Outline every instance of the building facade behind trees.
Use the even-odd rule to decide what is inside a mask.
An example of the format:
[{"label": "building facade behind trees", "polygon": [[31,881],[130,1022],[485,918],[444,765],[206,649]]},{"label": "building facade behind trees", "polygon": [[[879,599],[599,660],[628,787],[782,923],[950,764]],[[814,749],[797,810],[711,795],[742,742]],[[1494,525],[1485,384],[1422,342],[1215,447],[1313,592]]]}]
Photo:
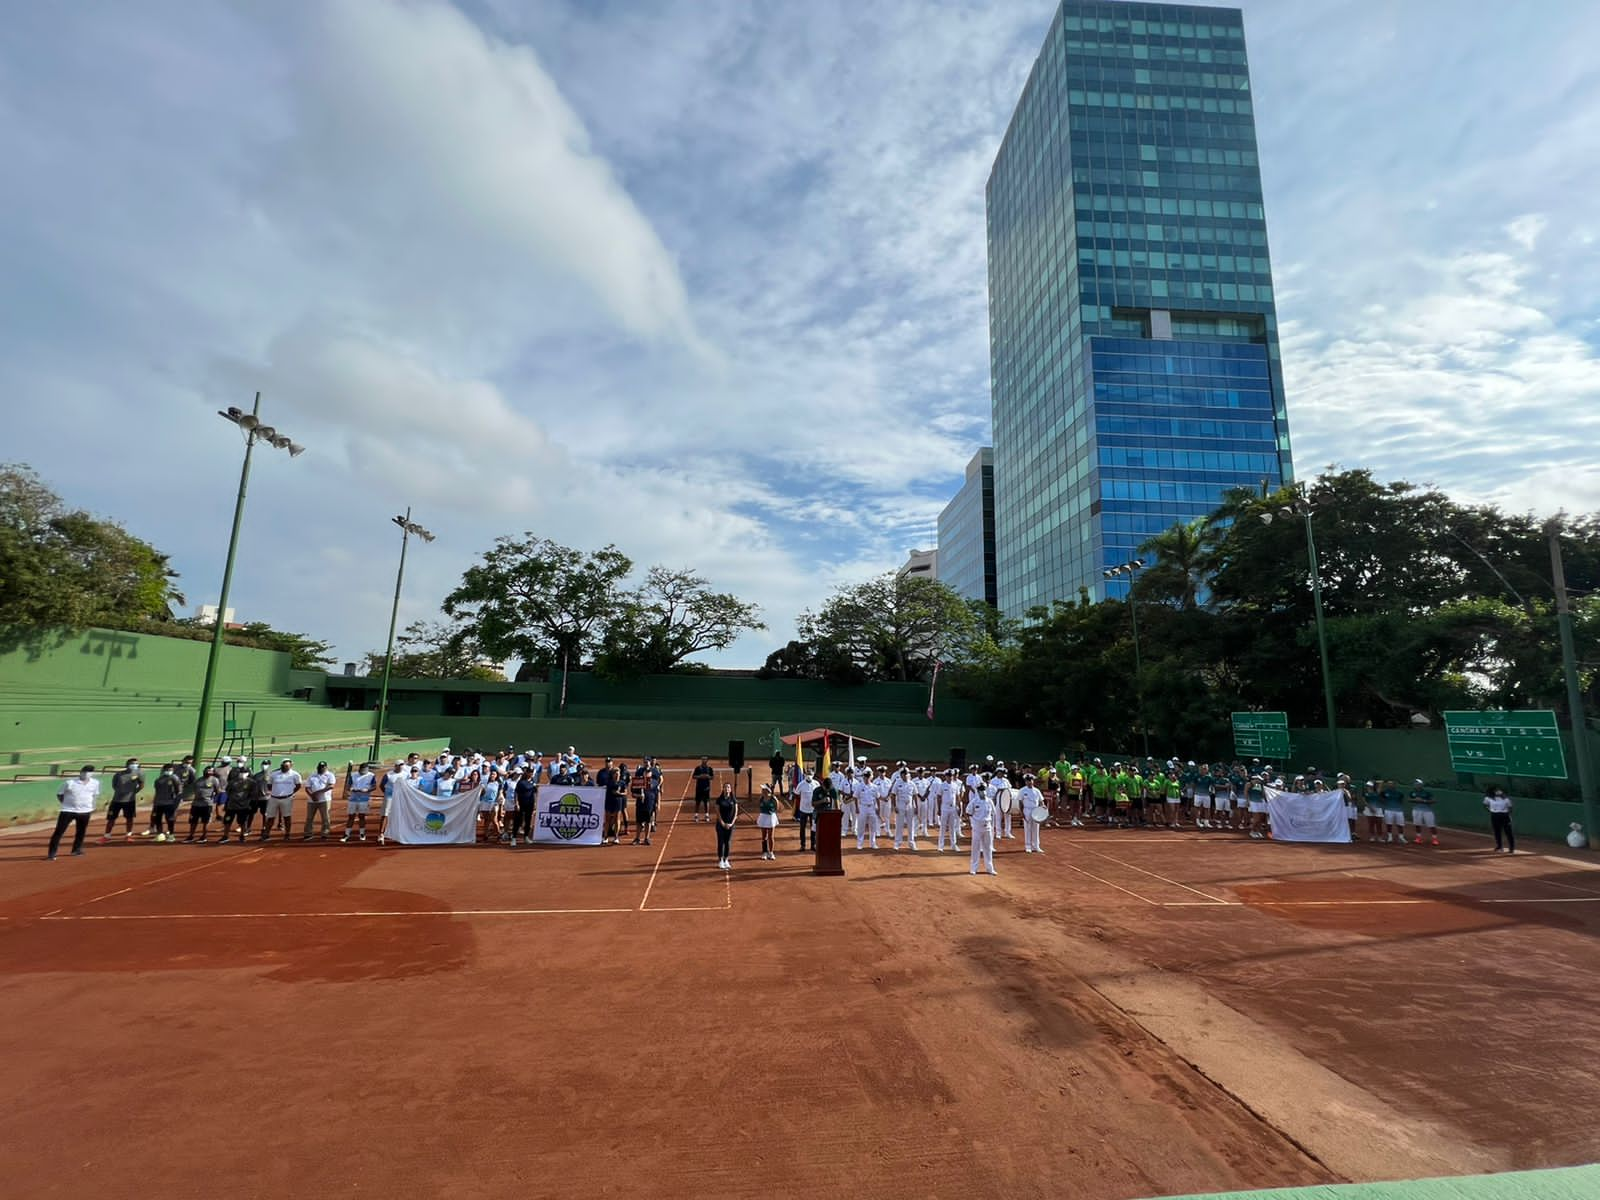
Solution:
[{"label": "building facade behind trees", "polygon": [[1230,487],[1277,486],[1293,477],[1242,16],[1236,9],[1092,0],[1063,0],[1011,120],[988,181],[987,203],[998,606],[1011,616],[1087,589],[1095,598],[1126,593],[1126,578],[1107,583],[1101,570],[1133,558],[1139,543],[1168,526],[1210,512]]},{"label": "building facade behind trees", "polygon": [[997,605],[993,448],[983,446],[967,465],[963,486],[941,512],[938,521],[939,577],[961,596]]}]

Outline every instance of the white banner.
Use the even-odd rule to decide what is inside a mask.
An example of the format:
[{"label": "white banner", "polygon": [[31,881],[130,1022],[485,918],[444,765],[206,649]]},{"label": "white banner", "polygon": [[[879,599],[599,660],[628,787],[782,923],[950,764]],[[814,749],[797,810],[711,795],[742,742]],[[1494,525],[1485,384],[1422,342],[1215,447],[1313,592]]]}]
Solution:
[{"label": "white banner", "polygon": [[1287,792],[1268,787],[1265,790],[1271,825],[1271,835],[1274,840],[1289,842],[1349,843],[1351,839],[1343,792],[1337,790],[1313,793]]},{"label": "white banner", "polygon": [[564,845],[584,845],[597,846],[602,844],[604,815],[605,789],[601,787],[576,787],[560,785],[546,785],[540,788],[534,833],[534,842]]},{"label": "white banner", "polygon": [[476,788],[446,797],[431,796],[403,780],[396,780],[387,809],[387,823],[385,835],[389,841],[412,845],[436,845],[473,844],[476,840],[477,806],[481,788]]}]

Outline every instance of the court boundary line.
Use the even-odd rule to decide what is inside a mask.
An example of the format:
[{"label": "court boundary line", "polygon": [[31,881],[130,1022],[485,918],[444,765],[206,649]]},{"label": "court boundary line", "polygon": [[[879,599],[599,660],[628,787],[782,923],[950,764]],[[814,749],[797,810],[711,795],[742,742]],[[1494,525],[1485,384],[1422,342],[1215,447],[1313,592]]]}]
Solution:
[{"label": "court boundary line", "polygon": [[646,911],[647,902],[672,835],[683,810],[684,799],[680,796],[679,807],[675,811],[652,870],[644,893],[638,906],[638,911]]},{"label": "court boundary line", "polygon": [[218,856],[207,862],[149,880],[133,884],[73,905],[65,905],[44,915],[44,919],[51,918],[71,907],[83,908],[145,887],[198,872],[226,862],[237,861],[253,850],[246,849],[242,852]]},{"label": "court boundary line", "polygon": [[[1064,863],[1067,868],[1112,888],[1134,897],[1151,906],[1163,906],[1162,902],[1153,900],[1137,892],[1105,879],[1070,863]],[[1198,906],[1198,902],[1191,902]]]},{"label": "court boundary line", "polygon": [[1227,905],[1231,902],[1223,898],[1214,896],[1197,888],[1126,862],[1098,851],[1090,850],[1089,853],[1126,867],[1203,897],[1212,903],[1220,905]]},{"label": "court boundary line", "polygon": [[[1469,905],[1568,904],[1600,903],[1600,896],[1588,897],[1484,898],[1450,894],[1431,897],[1327,900],[1241,901],[1223,902],[1223,906],[1262,909],[1294,907],[1403,906],[1462,903]],[[1217,906],[1196,901],[1156,902],[1160,907],[1184,907],[1203,908]]]}]

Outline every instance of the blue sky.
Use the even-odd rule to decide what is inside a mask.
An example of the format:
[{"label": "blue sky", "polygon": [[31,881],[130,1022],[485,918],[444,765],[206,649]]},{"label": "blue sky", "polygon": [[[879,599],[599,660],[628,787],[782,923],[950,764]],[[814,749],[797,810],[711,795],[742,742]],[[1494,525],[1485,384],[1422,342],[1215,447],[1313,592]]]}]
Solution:
[{"label": "blue sky", "polygon": [[[230,516],[240,447],[214,410],[264,392],[263,416],[312,448],[304,457],[264,456],[255,471],[233,601],[239,615],[330,637],[347,658],[382,644],[397,549],[387,517],[409,505],[440,539],[411,556],[402,620],[430,616],[465,566],[499,534],[529,530],[583,547],[614,541],[638,562],[690,566],[763,605],[771,626],[719,660],[755,666],[833,586],[895,565],[922,543],[989,425],[983,188],[998,141],[1053,11],[1048,3],[513,2],[95,3],[15,6],[0,44],[0,395],[5,396],[5,458],[31,462],[70,501],[113,516],[173,555],[192,602],[213,596]],[[1600,267],[1600,7],[1582,0],[1524,7],[1474,0],[1260,0],[1245,7],[1297,470],[1361,465],[1516,509],[1600,509],[1600,313],[1591,282]]]}]

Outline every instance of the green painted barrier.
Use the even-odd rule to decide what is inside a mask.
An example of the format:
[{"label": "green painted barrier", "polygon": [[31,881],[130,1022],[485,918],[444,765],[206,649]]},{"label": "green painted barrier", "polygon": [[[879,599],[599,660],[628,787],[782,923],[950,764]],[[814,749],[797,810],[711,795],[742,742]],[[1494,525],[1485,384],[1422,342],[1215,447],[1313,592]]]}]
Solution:
[{"label": "green painted barrier", "polygon": [[1431,1179],[1361,1184],[1326,1184],[1300,1188],[1236,1191],[1171,1198],[1167,1200],[1596,1200],[1600,1195],[1600,1165],[1510,1173],[1487,1176]]}]

